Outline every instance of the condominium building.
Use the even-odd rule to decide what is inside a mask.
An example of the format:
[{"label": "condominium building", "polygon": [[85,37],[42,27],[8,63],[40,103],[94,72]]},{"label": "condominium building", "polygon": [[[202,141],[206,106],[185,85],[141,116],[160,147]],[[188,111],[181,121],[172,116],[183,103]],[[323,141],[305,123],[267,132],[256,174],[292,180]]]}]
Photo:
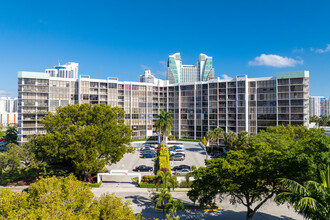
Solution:
[{"label": "condominium building", "polygon": [[172,134],[178,138],[187,138],[202,139],[208,130],[220,127],[227,131],[239,132],[244,130],[250,133],[255,133],[270,126],[285,125],[308,125],[309,113],[309,72],[305,71],[285,73],[278,73],[272,77],[250,78],[246,75],[237,76],[233,79],[225,79],[213,78],[206,81],[200,81],[170,84],[167,80],[160,83],[119,81],[117,78],[93,79],[89,76],[81,75],[76,78],[70,77],[55,76],[48,72],[18,72],[18,91],[19,95],[18,112],[19,126],[18,130],[20,143],[27,141],[27,136],[36,133],[44,134],[45,132],[40,121],[48,111],[54,112],[58,106],[64,106],[68,104],[86,103],[97,104],[104,103],[111,106],[117,106],[125,110],[125,120],[132,128],[134,132],[133,138],[145,138],[154,135],[155,131],[154,122],[161,109],[172,112],[173,122]]},{"label": "condominium building", "polygon": [[309,99],[309,105],[310,117],[315,116],[319,116],[323,115],[330,116],[330,99],[323,96],[310,96]]},{"label": "condominium building", "polygon": [[174,54],[169,56],[167,68],[167,81],[168,79],[170,84],[191,82],[206,81],[214,77],[214,70],[212,67],[212,57],[208,57],[208,56],[204,54],[200,54],[198,61],[195,65],[182,65],[182,63],[180,53],[176,53]]},{"label": "condominium building", "polygon": [[16,98],[4,97],[0,97],[0,127],[2,127],[4,128],[10,125],[13,125],[18,123],[17,118],[18,103],[18,99]]}]

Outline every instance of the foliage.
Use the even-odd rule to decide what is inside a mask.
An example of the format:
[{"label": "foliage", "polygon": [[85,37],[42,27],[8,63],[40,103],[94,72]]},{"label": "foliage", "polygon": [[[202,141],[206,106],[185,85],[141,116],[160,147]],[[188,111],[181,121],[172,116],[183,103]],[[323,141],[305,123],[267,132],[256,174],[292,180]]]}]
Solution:
[{"label": "foliage", "polygon": [[168,172],[171,172],[171,170],[169,158],[169,152],[167,146],[163,147],[165,148],[161,147],[158,151],[157,162],[158,163],[156,167],[157,167],[159,171],[160,170],[164,168],[168,170]]},{"label": "foliage", "polygon": [[155,122],[156,131],[161,132],[161,133],[163,137],[163,149],[165,146],[165,137],[169,135],[170,135],[171,131],[172,126],[173,128],[173,119],[171,115],[171,111],[167,112],[165,112],[162,108],[160,111],[160,114],[154,117],[159,119]]},{"label": "foliage", "polygon": [[191,188],[193,182],[191,181],[189,181],[183,180],[181,183],[182,188]]},{"label": "foliage", "polygon": [[[193,201],[197,201],[201,204],[211,205],[218,194],[223,195],[231,195],[231,203],[241,203],[247,207],[247,218],[251,219],[256,211],[270,198],[274,195],[280,192],[281,188],[277,178],[288,178],[297,181],[305,181],[309,179],[314,179],[318,168],[324,168],[324,164],[328,164],[330,159],[330,138],[326,136],[321,129],[308,129],[304,127],[298,127],[289,126],[285,127],[272,127],[258,134],[248,138],[247,146],[238,148],[234,151],[230,151],[226,158],[206,160],[207,167],[203,167],[194,172],[195,178],[192,189],[188,194]],[[227,137],[227,142],[233,147],[237,139],[236,133],[233,134],[235,141],[228,141],[230,138]]]},{"label": "foliage", "polygon": [[157,178],[161,181],[158,181],[157,185],[156,183],[157,190],[161,182],[163,189],[163,190],[167,188],[169,192],[171,187],[172,189],[173,187],[173,191],[176,185],[176,181],[173,177],[171,173],[172,172],[165,172],[165,173],[162,171],[158,171],[157,174]]},{"label": "foliage", "polygon": [[17,130],[16,126],[9,126],[6,131],[5,134],[4,138],[7,143],[11,143],[18,144],[17,139]]},{"label": "foliage", "polygon": [[176,212],[177,214],[177,210],[183,210],[184,208],[182,201],[179,199],[175,200],[177,199],[170,198],[168,202],[165,207],[167,211],[171,211],[173,215],[174,219],[175,218],[177,217]]},{"label": "foliage", "polygon": [[209,142],[213,142],[217,139],[216,134],[213,130],[209,130],[206,134],[206,138]]},{"label": "foliage", "polygon": [[182,139],[177,139],[177,141],[181,141],[194,142],[201,142],[201,140],[195,139],[188,139],[180,138]]},{"label": "foliage", "polygon": [[160,208],[158,207],[163,208],[163,214],[165,217],[165,212],[164,212],[166,205],[167,202],[172,198],[171,195],[168,190],[164,189],[163,188],[160,192],[160,193],[155,194],[153,197],[153,201],[155,205],[155,208]]},{"label": "foliage", "polygon": [[98,188],[102,185],[102,181],[98,182],[100,183],[88,183],[87,186],[94,188]]},{"label": "foliage", "polygon": [[206,137],[205,135],[202,141],[202,144],[205,146],[207,146],[207,142],[208,142],[206,138]]},{"label": "foliage", "polygon": [[65,178],[59,178],[54,177],[42,179],[36,183],[31,185],[27,192],[14,192],[8,189],[0,191],[0,217],[6,219],[141,219],[134,215],[129,203],[121,200],[113,195],[103,195],[99,198],[95,198],[89,187],[79,181],[72,175]]},{"label": "foliage", "polygon": [[156,184],[151,184],[140,182],[142,183],[138,183],[138,186],[141,188],[156,188]]},{"label": "foliage", "polygon": [[315,115],[311,117],[310,118],[310,122],[315,122],[317,126],[330,126],[330,117],[326,115],[317,116]]},{"label": "foliage", "polygon": [[219,128],[215,128],[214,131],[215,136],[217,140],[217,145],[219,145],[219,140],[220,138],[224,138],[224,130],[223,129],[218,127]]},{"label": "foliage", "polygon": [[48,113],[45,117],[42,122],[47,131],[47,135],[40,135],[36,136],[36,146],[34,151],[39,159],[45,159],[48,164],[65,164],[73,167],[76,174],[83,175],[85,180],[92,174],[102,170],[106,164],[118,162],[122,158],[125,153],[130,152],[129,144],[131,140],[132,131],[129,125],[126,125],[124,119],[124,111],[117,107],[111,107],[104,104],[96,105],[87,104],[75,104],[57,108],[57,113]]},{"label": "foliage", "polygon": [[282,203],[287,202],[293,206],[295,210],[302,214],[305,218],[310,219],[314,219],[325,220],[330,219],[330,170],[328,164],[327,170],[320,171],[321,182],[309,181],[302,185],[297,182],[293,180],[283,178],[279,180],[286,190],[286,191],[279,194],[276,198],[276,200]]},{"label": "foliage", "polygon": [[235,143],[236,143],[238,138],[236,133],[231,131],[227,133],[226,134],[224,138],[224,142],[226,146],[227,145],[230,151],[231,150],[235,148]]},{"label": "foliage", "polygon": [[172,141],[177,139],[175,137],[174,135],[170,135],[169,134],[168,139]]}]

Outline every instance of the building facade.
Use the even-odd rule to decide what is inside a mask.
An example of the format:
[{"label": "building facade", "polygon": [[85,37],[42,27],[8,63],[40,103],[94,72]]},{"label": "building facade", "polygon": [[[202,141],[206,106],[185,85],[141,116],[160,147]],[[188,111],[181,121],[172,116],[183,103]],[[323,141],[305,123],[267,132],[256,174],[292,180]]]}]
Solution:
[{"label": "building facade", "polygon": [[310,117],[315,116],[321,116],[323,115],[330,116],[330,99],[323,96],[310,96],[309,99],[309,103]]},{"label": "building facade", "polygon": [[0,126],[4,128],[5,128],[8,126],[13,125],[18,123],[17,117],[18,105],[18,98],[2,97],[0,97]]},{"label": "building facade", "polygon": [[170,84],[191,82],[206,81],[214,77],[214,70],[212,66],[212,57],[208,57],[208,56],[204,54],[200,54],[198,61],[195,65],[182,65],[182,63],[180,53],[176,53],[174,54],[169,56],[167,68],[167,81],[168,79]]},{"label": "building facade", "polygon": [[215,78],[203,81],[170,84],[166,81],[162,83],[132,82],[120,81],[116,78],[98,79],[93,79],[88,76],[81,75],[76,78],[54,77],[49,73],[27,72],[18,72],[18,120],[19,124],[18,135],[20,143],[27,141],[27,136],[36,133],[42,134],[46,132],[40,122],[48,111],[54,112],[58,106],[64,106],[69,104],[86,103],[97,104],[104,103],[111,106],[117,106],[125,110],[125,120],[132,128],[134,132],[133,138],[146,138],[154,135],[155,131],[154,122],[161,109],[172,112],[173,122],[172,134],[178,138],[185,138],[202,139],[206,132],[220,126],[227,132],[232,131],[237,133],[244,130],[250,133],[255,133],[270,126],[287,125],[301,125],[308,126],[309,114],[309,71],[278,73],[273,77],[249,78],[245,75],[238,76],[234,79],[226,80]]}]

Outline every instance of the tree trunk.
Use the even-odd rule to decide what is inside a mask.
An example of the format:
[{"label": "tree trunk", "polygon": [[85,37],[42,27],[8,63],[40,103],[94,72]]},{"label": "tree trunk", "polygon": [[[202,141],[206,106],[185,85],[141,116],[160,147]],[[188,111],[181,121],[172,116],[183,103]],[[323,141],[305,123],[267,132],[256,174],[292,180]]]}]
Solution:
[{"label": "tree trunk", "polygon": [[164,133],[163,138],[163,151],[165,148],[165,137],[166,137]]},{"label": "tree trunk", "polygon": [[246,217],[247,220],[252,220],[253,217],[255,213],[255,211],[249,208],[248,209]]}]

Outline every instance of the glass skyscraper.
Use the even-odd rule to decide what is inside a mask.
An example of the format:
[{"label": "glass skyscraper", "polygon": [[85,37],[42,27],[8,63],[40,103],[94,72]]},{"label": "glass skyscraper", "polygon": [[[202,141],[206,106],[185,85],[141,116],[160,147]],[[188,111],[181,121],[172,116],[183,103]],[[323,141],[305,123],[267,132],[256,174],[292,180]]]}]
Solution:
[{"label": "glass skyscraper", "polygon": [[176,83],[195,82],[202,81],[206,81],[214,77],[214,70],[212,67],[212,57],[208,57],[208,56],[204,54],[200,54],[198,61],[195,65],[183,65],[181,59],[180,53],[176,53],[174,54],[169,56],[167,70],[167,81],[168,79],[170,84]]}]

